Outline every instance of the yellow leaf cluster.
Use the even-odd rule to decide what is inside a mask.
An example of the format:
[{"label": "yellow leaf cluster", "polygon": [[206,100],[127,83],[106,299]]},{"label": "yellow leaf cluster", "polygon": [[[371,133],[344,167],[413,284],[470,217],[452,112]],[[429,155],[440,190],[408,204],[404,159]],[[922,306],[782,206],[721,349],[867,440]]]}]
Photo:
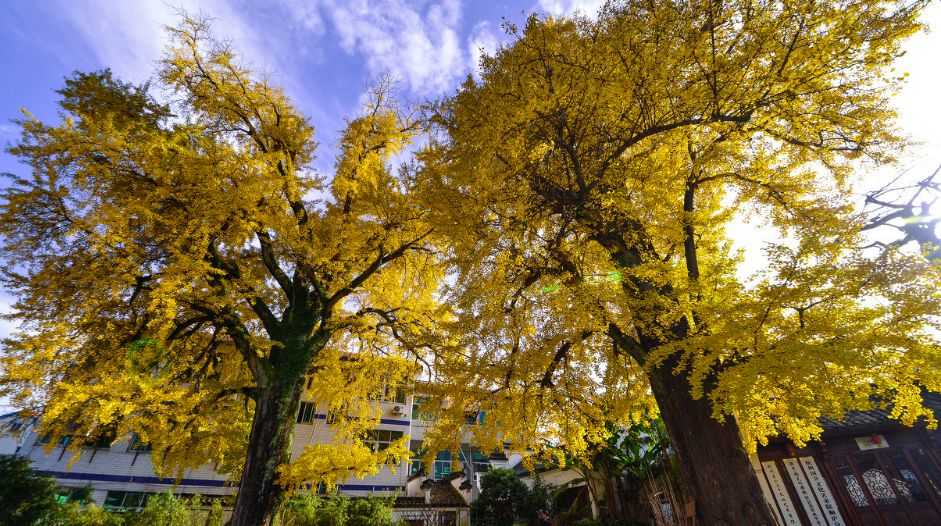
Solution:
[{"label": "yellow leaf cluster", "polygon": [[[497,449],[505,439],[526,450],[546,438],[579,454],[602,433],[606,422],[623,423],[644,419],[656,411],[647,377],[676,373],[689,377],[692,399],[707,398],[716,418],[736,417],[748,448],[782,432],[801,443],[820,435],[819,415],[842,416],[842,411],[889,403],[902,422],[935,421],[919,403],[922,389],[939,390],[938,270],[917,252],[865,250],[851,185],[864,166],[857,159],[890,162],[901,142],[895,132],[888,97],[900,80],[889,69],[903,39],[919,29],[917,15],[924,3],[849,0],[837,2],[797,1],[645,2],[609,1],[597,20],[530,20],[512,42],[481,62],[482,74],[435,108],[436,138],[422,153],[422,193],[451,248],[453,280],[447,296],[454,307],[453,345],[442,350],[434,369],[446,385],[439,398],[452,400],[441,427],[460,425],[460,411],[486,410],[485,424],[469,430],[482,445]],[[744,214],[773,234],[764,271],[747,282],[737,275],[742,256],[732,249],[732,227]],[[429,435],[444,442],[452,433],[444,429]]]}]

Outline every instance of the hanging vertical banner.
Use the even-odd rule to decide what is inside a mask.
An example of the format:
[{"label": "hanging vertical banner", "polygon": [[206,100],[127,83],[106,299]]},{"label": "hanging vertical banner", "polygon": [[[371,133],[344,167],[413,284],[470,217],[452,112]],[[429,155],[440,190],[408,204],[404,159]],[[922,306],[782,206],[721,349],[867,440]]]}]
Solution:
[{"label": "hanging vertical banner", "polygon": [[801,526],[798,515],[789,496],[784,482],[774,461],[764,461],[761,464],[770,486],[771,491],[778,506],[784,526]]},{"label": "hanging vertical banner", "polygon": [[764,475],[760,462],[758,459],[757,454],[753,453],[749,456],[753,471],[758,481],[764,497],[768,505],[774,513],[776,520],[776,524],[780,525],[784,523],[774,499],[774,497],[768,485],[767,479]]},{"label": "hanging vertical banner", "polygon": [[806,514],[812,526],[829,526],[806,478],[797,459],[789,458],[791,459],[784,459],[783,462],[788,473]]},{"label": "hanging vertical banner", "polygon": [[833,495],[816,462],[813,457],[808,456],[806,457],[800,457],[799,460],[808,479],[810,485],[819,502],[828,521],[831,526],[845,526],[845,522],[840,512]]}]

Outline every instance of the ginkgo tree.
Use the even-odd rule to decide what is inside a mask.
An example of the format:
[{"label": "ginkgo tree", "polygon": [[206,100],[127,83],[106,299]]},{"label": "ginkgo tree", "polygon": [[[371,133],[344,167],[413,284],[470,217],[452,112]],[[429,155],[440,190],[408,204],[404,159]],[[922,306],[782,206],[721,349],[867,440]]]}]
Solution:
[{"label": "ginkgo tree", "polygon": [[[545,439],[587,456],[590,444],[603,443],[606,423],[643,420],[660,410],[702,524],[775,524],[748,460],[747,451],[781,433],[801,444],[820,435],[819,417],[886,403],[903,423],[937,422],[921,404],[922,389],[941,390],[938,268],[915,251],[894,244],[875,251],[861,233],[869,221],[851,197],[855,177],[868,166],[890,161],[901,143],[888,99],[903,77],[891,68],[904,39],[918,30],[922,1],[623,0],[608,2],[596,20],[531,18],[511,42],[482,60],[480,80],[472,79],[430,111],[436,137],[422,153],[422,192],[438,218],[436,235],[448,236],[454,281],[449,295],[459,319],[452,325],[453,349],[440,353],[435,371],[450,382],[441,420],[454,424],[468,408],[487,412],[483,424],[469,428],[480,445],[496,448],[508,440],[521,449],[541,449]],[[733,247],[736,223],[759,223],[769,238],[746,241],[764,244],[766,261],[754,276],[740,277],[742,254]],[[453,440],[445,426],[428,435],[430,440]]]},{"label": "ginkgo tree", "polygon": [[[402,463],[409,451],[402,441],[376,453],[362,441],[378,417],[374,402],[385,385],[414,377],[414,365],[396,355],[395,328],[425,324],[437,311],[433,291],[440,278],[428,237],[432,227],[410,198],[410,181],[390,163],[420,129],[414,113],[396,105],[388,82],[378,85],[361,115],[349,121],[339,140],[335,173],[326,179],[313,171],[313,126],[270,79],[253,74],[227,45],[214,41],[205,22],[188,18],[170,31],[171,43],[151,86],[117,81],[109,71],[73,74],[60,91],[61,123],[47,123],[26,114],[19,141],[8,150],[31,168],[31,176],[14,176],[2,195],[0,222],[4,260],[3,285],[17,297],[10,318],[20,323],[19,330],[3,343],[1,391],[21,406],[43,410],[42,433],[73,436],[74,450],[102,435],[110,440],[133,432],[152,445],[156,467],[170,470],[217,460],[240,483],[232,525],[266,525],[286,488],[376,472],[378,465]],[[306,452],[289,464],[295,417],[308,380],[318,400],[336,410],[336,444]]]}]

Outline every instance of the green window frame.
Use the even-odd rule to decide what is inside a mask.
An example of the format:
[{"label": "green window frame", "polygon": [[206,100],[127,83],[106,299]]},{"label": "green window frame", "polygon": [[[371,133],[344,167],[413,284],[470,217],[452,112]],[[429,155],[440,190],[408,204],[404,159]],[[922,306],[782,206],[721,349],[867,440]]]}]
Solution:
[{"label": "green window frame", "polygon": [[313,422],[316,406],[316,404],[309,402],[301,402],[299,407],[297,419],[297,423],[309,424]]}]

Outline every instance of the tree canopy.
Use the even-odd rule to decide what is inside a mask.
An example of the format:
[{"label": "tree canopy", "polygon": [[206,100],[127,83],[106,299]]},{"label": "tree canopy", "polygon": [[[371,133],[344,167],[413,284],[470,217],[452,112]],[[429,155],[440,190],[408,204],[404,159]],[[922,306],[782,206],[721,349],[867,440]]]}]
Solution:
[{"label": "tree canopy", "polygon": [[[921,404],[922,389],[941,389],[938,340],[939,272],[920,253],[892,245],[875,251],[864,240],[865,218],[852,197],[853,182],[866,167],[890,161],[902,142],[894,127],[888,98],[903,77],[890,68],[903,39],[917,30],[921,3],[862,0],[777,2],[753,1],[623,1],[609,2],[596,20],[530,19],[513,41],[482,61],[481,80],[469,80],[431,113],[437,137],[423,153],[426,202],[436,208],[440,234],[452,243],[454,282],[449,296],[459,315],[454,332],[468,335],[441,359],[456,408],[485,408],[489,421],[473,430],[482,440],[511,440],[525,449],[548,435],[577,453],[596,441],[608,421],[627,423],[651,413],[656,398],[697,500],[704,523],[768,523],[771,517],[720,508],[727,473],[742,473],[742,488],[751,477],[738,434],[749,449],[782,432],[800,444],[820,435],[819,417],[886,403],[903,423],[935,419]],[[732,231],[744,217],[772,232],[764,243],[768,263],[754,276],[740,277],[741,253],[733,248]],[[756,510],[765,507],[755,484],[750,484]],[[709,415],[725,423],[717,427],[707,421]],[[712,451],[700,444],[708,435]]]},{"label": "tree canopy", "polygon": [[31,471],[29,459],[13,455],[0,455],[0,517],[4,524],[20,524],[31,526],[46,524],[49,519],[54,517],[57,506],[57,495],[58,487],[52,478],[39,475]]},{"label": "tree canopy", "polygon": [[[365,432],[379,421],[378,407],[370,403],[387,384],[414,377],[414,365],[398,357],[400,328],[427,322],[437,309],[433,290],[440,276],[427,239],[432,227],[410,198],[407,172],[393,170],[392,160],[420,129],[413,112],[395,103],[390,82],[377,84],[362,114],[351,120],[339,139],[335,173],[327,177],[312,170],[315,147],[312,124],[268,78],[254,75],[228,46],[213,40],[204,21],[188,19],[169,31],[173,41],[151,84],[133,85],[115,78],[109,71],[73,74],[60,91],[61,123],[44,123],[26,113],[20,139],[9,150],[32,168],[31,176],[11,176],[13,184],[3,191],[0,224],[4,254],[3,285],[17,297],[11,316],[21,329],[4,342],[2,390],[21,406],[43,409],[42,433],[74,436],[73,449],[104,435],[113,439],[134,431],[170,469],[219,461],[241,484],[235,524],[258,524],[267,519],[283,484],[328,482],[376,471],[378,465],[399,463],[408,451],[403,442],[377,453],[361,442]],[[334,448],[323,448],[287,468],[295,415],[309,377],[320,402],[343,407]],[[358,365],[350,378],[351,355]]]},{"label": "tree canopy", "polygon": [[[530,19],[513,41],[482,61],[482,75],[428,111],[432,138],[414,166],[393,170],[392,161],[422,129],[417,115],[395,103],[384,83],[341,135],[334,174],[313,173],[313,126],[268,78],[255,75],[197,19],[170,30],[174,40],[151,85],[129,85],[104,72],[74,74],[61,91],[61,124],[23,118],[21,139],[9,149],[32,168],[31,177],[15,176],[0,205],[4,285],[18,297],[12,316],[22,328],[5,342],[1,393],[44,411],[43,432],[79,437],[72,445],[135,431],[172,467],[218,461],[242,481],[233,524],[262,524],[280,500],[280,487],[367,473],[405,456],[404,442],[375,453],[360,440],[379,416],[369,398],[416,373],[400,350],[418,350],[438,384],[428,385],[438,424],[426,435],[431,444],[455,444],[468,429],[482,449],[542,449],[545,438],[577,455],[606,440],[610,423],[630,423],[661,412],[704,523],[755,524],[771,522],[743,450],[782,432],[801,443],[821,433],[817,418],[886,403],[904,423],[935,418],[920,405],[922,389],[941,390],[938,341],[939,277],[935,263],[897,244],[873,248],[864,238],[868,219],[851,199],[854,178],[868,165],[890,161],[900,143],[887,99],[902,77],[890,69],[903,39],[918,30],[922,2],[864,0],[619,1],[608,2],[596,20]],[[315,446],[289,464],[294,418],[309,378],[312,392],[341,416],[335,448]],[[744,215],[772,230],[765,269],[743,280],[730,232]],[[487,413],[471,428],[464,427],[468,410]],[[724,494],[730,483],[741,490],[734,503]]]}]

